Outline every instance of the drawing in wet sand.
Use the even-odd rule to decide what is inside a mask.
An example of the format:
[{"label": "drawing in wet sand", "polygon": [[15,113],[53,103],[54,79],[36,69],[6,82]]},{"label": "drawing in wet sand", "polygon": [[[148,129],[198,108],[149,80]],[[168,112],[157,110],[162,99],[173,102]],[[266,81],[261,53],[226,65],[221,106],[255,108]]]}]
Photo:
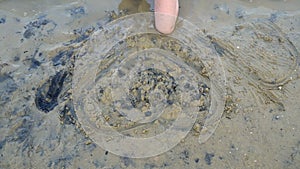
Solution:
[{"label": "drawing in wet sand", "polygon": [[[292,17],[283,13],[274,13],[270,17],[255,19],[247,18],[246,8],[237,8],[233,13],[229,5],[219,4],[212,7],[217,12],[208,18],[213,22],[217,22],[220,17],[224,17],[221,12],[238,20],[237,24],[211,27],[191,22],[187,19],[179,17],[176,31],[170,35],[161,35],[153,28],[153,13],[149,12],[151,7],[146,1],[124,1],[119,4],[119,12],[112,11],[92,24],[80,27],[76,26],[91,14],[92,10],[84,4],[70,5],[61,9],[69,19],[66,23],[69,27],[74,24],[70,34],[66,35],[59,19],[52,19],[54,15],[44,14],[27,20],[0,14],[0,26],[4,27],[13,23],[20,26],[14,28],[15,36],[19,38],[16,47],[2,52],[0,66],[0,133],[0,168],[39,168],[43,167],[54,168],[181,168],[217,168],[221,166],[232,167],[268,168],[275,165],[275,168],[294,168],[299,165],[299,144],[297,94],[300,90],[299,79],[299,46],[296,29],[293,33],[287,32],[288,25],[284,25],[281,17]],[[298,24],[296,19],[292,20],[294,25]]]}]

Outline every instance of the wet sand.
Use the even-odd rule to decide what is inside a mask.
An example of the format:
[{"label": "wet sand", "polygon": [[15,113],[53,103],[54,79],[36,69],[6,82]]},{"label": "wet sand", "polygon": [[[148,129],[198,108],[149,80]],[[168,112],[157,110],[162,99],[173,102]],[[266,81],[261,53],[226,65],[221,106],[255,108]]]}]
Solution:
[{"label": "wet sand", "polygon": [[[138,12],[152,11],[153,3],[149,2],[150,9],[134,1],[128,1],[120,6],[121,1],[57,1],[53,2],[1,0],[0,5],[0,95],[0,168],[156,168],[288,168],[295,169],[300,167],[300,144],[299,117],[300,107],[298,99],[300,92],[299,65],[300,35],[300,1],[266,1],[212,1],[201,3],[194,1],[182,1],[180,16],[198,28],[201,33],[199,36],[209,43],[209,47],[220,60],[226,79],[223,84],[226,101],[218,126],[209,139],[199,145],[199,133],[204,125],[195,125],[188,134],[177,146],[166,152],[153,157],[138,159],[118,156],[101,148],[82,126],[76,108],[73,103],[74,67],[82,55],[82,50],[88,47],[96,32],[101,32],[102,27],[127,15],[126,12],[118,14],[118,9],[125,11],[129,6],[133,13]],[[178,22],[178,30],[185,27]],[[145,136],[143,131],[135,136]],[[154,127],[153,131],[160,131]],[[149,135],[156,133],[149,131]]]}]

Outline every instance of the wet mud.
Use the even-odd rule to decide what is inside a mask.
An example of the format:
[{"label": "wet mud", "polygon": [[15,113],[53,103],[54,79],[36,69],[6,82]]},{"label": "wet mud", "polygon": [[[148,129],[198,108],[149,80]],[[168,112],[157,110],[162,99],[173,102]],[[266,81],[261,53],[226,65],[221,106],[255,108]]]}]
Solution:
[{"label": "wet mud", "polygon": [[[138,159],[118,156],[102,148],[84,126],[78,107],[78,102],[74,102],[74,87],[80,79],[77,75],[76,65],[85,60],[89,54],[97,51],[97,46],[89,47],[94,43],[105,39],[97,39],[97,33],[106,29],[105,25],[114,23],[130,14],[151,11],[151,2],[141,1],[124,1],[114,4],[119,10],[108,12],[100,18],[90,20],[89,24],[84,23],[92,12],[92,6],[87,3],[69,4],[59,6],[40,15],[27,17],[16,15],[1,8],[0,15],[0,35],[5,40],[0,42],[2,48],[0,66],[0,96],[0,168],[148,168],[297,168],[300,164],[299,137],[299,123],[300,62],[299,58],[300,32],[299,9],[295,12],[275,10],[271,9],[273,1],[261,3],[266,9],[251,8],[254,3],[241,1],[239,6],[229,3],[212,2],[205,18],[207,23],[203,26],[202,21],[194,24],[205,47],[222,63],[217,71],[210,70],[209,61],[200,60],[190,42],[184,42],[172,37],[151,33],[127,37],[112,44],[107,44],[108,48],[102,58],[93,74],[94,78],[89,73],[81,77],[82,87],[91,79],[99,81],[95,96],[97,103],[104,107],[104,120],[117,131],[127,136],[146,138],[154,136],[170,127],[176,120],[180,106],[178,97],[183,90],[179,90],[181,86],[197,93],[193,99],[197,100],[196,107],[199,114],[186,137],[175,147],[157,156]],[[152,48],[158,48],[171,53],[162,53],[163,56],[179,57],[181,61],[168,62],[164,65],[140,71],[136,75],[128,76],[131,69],[140,64],[132,55],[127,59],[127,55]],[[141,110],[139,117],[146,121],[157,115],[155,111],[151,111],[150,103],[159,98],[151,95],[153,91],[162,94],[168,111],[157,120],[145,125],[129,122],[126,117],[133,118],[128,114],[123,114],[117,111],[133,108]],[[214,74],[222,71],[226,79],[213,81],[221,86],[224,102],[222,112],[216,117],[209,113],[214,96],[211,91],[213,77],[222,77]],[[130,105],[112,105],[114,98],[119,98],[118,93],[109,94],[110,88],[106,80],[123,89],[128,88]],[[191,84],[182,85],[177,75],[180,69],[184,69]],[[154,58],[160,53],[145,55],[145,64],[152,65],[146,59],[159,63]],[[124,81],[124,83],[115,82],[110,77],[110,70],[119,70],[114,76]],[[179,64],[178,69],[171,73],[165,70],[174,68],[173,63]],[[66,18],[60,19],[54,15],[58,12],[63,13]],[[178,21],[177,30],[183,30],[185,25]],[[207,137],[200,145],[199,136]],[[116,29],[114,33],[127,32]],[[120,64],[120,69],[116,69],[115,63]],[[122,58],[129,63],[119,62]],[[228,18],[227,24],[221,19]],[[258,15],[250,13],[257,10]],[[187,65],[192,71],[181,65]],[[132,77],[132,82],[125,82]],[[130,61],[137,64],[131,66]],[[157,147],[153,149],[161,149],[164,147]],[[200,54],[205,54],[205,50]],[[203,130],[207,126],[207,131]]]}]

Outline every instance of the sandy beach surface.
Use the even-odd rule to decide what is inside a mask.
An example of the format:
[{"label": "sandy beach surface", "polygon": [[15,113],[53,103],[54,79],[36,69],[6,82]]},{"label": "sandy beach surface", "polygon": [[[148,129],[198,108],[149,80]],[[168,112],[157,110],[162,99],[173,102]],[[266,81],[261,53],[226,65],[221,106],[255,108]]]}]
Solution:
[{"label": "sandy beach surface", "polygon": [[[180,0],[180,12],[175,33],[167,36],[157,33],[153,26],[153,0],[66,0],[62,1],[34,0],[0,0],[0,169],[43,168],[156,169],[164,168],[187,169],[248,169],[300,169],[300,163],[300,17],[300,0],[212,0],[208,1],[190,0]],[[158,137],[168,130],[170,135]],[[109,130],[102,125],[110,125]],[[124,135],[119,137],[115,131]]]}]

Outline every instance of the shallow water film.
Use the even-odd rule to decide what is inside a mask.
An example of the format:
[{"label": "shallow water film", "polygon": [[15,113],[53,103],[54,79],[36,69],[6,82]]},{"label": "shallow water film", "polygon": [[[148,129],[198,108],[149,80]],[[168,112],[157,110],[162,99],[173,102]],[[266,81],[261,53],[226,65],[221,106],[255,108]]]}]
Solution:
[{"label": "shallow water film", "polygon": [[59,1],[44,1],[27,0],[20,2],[13,0],[0,0],[0,143],[0,168],[95,168],[116,169],[129,168],[136,169],[183,168],[189,169],[212,168],[284,168],[297,169],[300,165],[300,78],[300,2],[296,0],[267,0],[263,1],[247,0],[220,1],[215,0],[204,2],[193,0],[180,1],[180,12],[175,31],[169,35],[163,35],[157,32],[154,26],[153,0],[75,1],[71,0]]}]

